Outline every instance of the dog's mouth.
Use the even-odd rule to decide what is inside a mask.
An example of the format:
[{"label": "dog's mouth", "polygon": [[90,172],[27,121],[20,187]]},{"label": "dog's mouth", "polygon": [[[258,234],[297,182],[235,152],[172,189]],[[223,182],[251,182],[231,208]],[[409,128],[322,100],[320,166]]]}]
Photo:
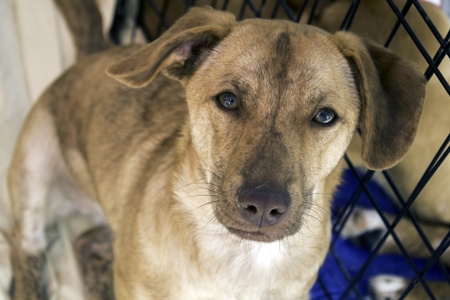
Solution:
[{"label": "dog's mouth", "polygon": [[283,237],[274,236],[263,233],[259,231],[246,231],[228,227],[229,232],[243,239],[251,240],[255,241],[264,242],[272,242],[280,239]]}]

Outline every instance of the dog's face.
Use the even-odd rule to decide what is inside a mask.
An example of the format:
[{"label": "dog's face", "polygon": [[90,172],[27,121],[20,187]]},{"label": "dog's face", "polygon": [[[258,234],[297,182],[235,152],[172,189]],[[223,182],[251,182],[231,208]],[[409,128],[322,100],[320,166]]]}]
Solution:
[{"label": "dog's face", "polygon": [[161,71],[181,81],[185,87],[189,114],[188,125],[193,147],[201,163],[216,218],[231,232],[242,238],[270,242],[297,233],[313,208],[320,221],[327,220],[332,193],[338,181],[339,174],[335,170],[359,124],[362,132],[363,148],[362,156],[368,166],[377,169],[389,168],[405,154],[414,136],[421,111],[424,94],[424,79],[403,60],[390,52],[347,33],[329,34],[313,27],[282,21],[249,20],[238,22],[229,14],[208,9],[195,8],[182,18],[160,38],[129,58],[111,67],[107,73],[132,87],[146,86]]},{"label": "dog's face", "polygon": [[264,27],[264,22],[243,22],[219,44],[186,84],[186,89],[193,143],[203,163],[208,182],[212,191],[214,212],[218,220],[231,231],[244,238],[266,241],[272,241],[297,232],[302,223],[302,218],[314,204],[315,194],[323,193],[320,184],[338,164],[356,128],[359,119],[360,103],[350,68],[338,50],[323,32],[311,27],[301,30],[293,23],[283,22],[271,27]]}]

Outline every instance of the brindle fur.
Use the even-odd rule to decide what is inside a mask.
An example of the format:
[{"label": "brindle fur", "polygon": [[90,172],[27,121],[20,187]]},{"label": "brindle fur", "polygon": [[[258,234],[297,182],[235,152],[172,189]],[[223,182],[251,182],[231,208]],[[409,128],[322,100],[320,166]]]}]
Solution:
[{"label": "brindle fur", "polygon": [[77,240],[74,247],[81,270],[85,289],[85,295],[88,295],[88,299],[96,300],[107,299],[114,299],[112,284],[112,271],[113,251],[112,247],[113,241],[113,234],[108,226],[93,228],[81,235]]}]

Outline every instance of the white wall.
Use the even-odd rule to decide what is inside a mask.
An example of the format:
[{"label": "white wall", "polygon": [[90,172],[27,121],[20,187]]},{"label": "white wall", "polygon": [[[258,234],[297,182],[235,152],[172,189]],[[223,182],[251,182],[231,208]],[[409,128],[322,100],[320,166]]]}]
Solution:
[{"label": "white wall", "polygon": [[[6,299],[10,281],[9,256],[9,249],[2,232],[8,227],[10,222],[6,186],[6,172],[13,151],[15,140],[20,129],[22,121],[32,104],[49,84],[65,69],[73,63],[75,58],[74,48],[66,26],[52,0],[0,0],[0,300]],[[99,0],[104,13],[105,27],[109,26],[115,0]],[[61,297],[61,299],[81,299],[80,296],[72,293],[72,297]],[[69,290],[64,294],[70,294]]]},{"label": "white wall", "polygon": [[[73,49],[65,27],[60,18],[51,0],[0,0],[0,147],[0,229],[5,229],[9,224],[9,208],[6,190],[6,171],[14,147],[14,143],[22,122],[29,108],[48,83],[73,61]],[[8,248],[3,236],[0,236],[0,299],[7,299],[6,293],[10,278],[8,255]]]}]

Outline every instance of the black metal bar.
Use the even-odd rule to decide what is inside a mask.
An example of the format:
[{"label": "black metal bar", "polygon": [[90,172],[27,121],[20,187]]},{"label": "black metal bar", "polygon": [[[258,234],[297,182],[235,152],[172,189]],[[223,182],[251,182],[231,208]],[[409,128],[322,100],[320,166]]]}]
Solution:
[{"label": "black metal bar", "polygon": [[311,24],[313,20],[315,13],[316,10],[318,5],[319,0],[314,0],[313,6],[312,7],[311,12],[308,18],[307,23],[307,24]]},{"label": "black metal bar", "polygon": [[413,0],[413,3],[419,13],[423,19],[424,21],[428,26],[430,30],[442,48],[445,48],[445,42],[442,36],[434,24],[425,11],[422,6],[417,0]]},{"label": "black metal bar", "polygon": [[350,13],[349,18],[345,29],[348,30],[349,30],[352,24],[357,11],[361,0],[353,0],[353,8],[351,14]]},{"label": "black metal bar", "polygon": [[368,191],[364,185],[363,186],[364,190],[372,204],[382,220],[387,230],[375,247],[371,252],[366,260],[355,276],[353,281],[348,285],[340,299],[344,299],[348,296],[350,292],[359,281],[367,270],[370,265],[372,261],[378,253],[384,243],[389,235],[391,235],[398,247],[401,253],[405,258],[410,265],[413,271],[419,278],[427,294],[433,299],[433,295],[430,289],[424,279],[418,276],[419,272],[415,265],[406,251],[398,237],[394,231],[394,229],[403,216],[404,215],[398,214],[402,217],[397,216],[391,226],[384,215],[384,214],[369,191]]},{"label": "black metal bar", "polygon": [[[393,40],[400,27],[400,18],[401,17],[397,16],[398,18],[392,30],[390,35],[387,40],[384,46],[387,48],[389,47]],[[410,9],[412,5],[413,0],[408,0],[405,4],[401,12],[402,18],[405,18]]]},{"label": "black metal bar", "polygon": [[280,1],[276,1],[276,2],[275,6],[273,10],[270,18],[273,19],[275,18],[278,11],[280,5]]},{"label": "black metal bar", "polygon": [[[162,33],[164,28],[165,31],[166,30],[173,24],[166,24],[166,22],[160,22],[160,23],[157,30],[157,36],[160,36]],[[166,15],[167,15],[167,11],[169,7],[169,1],[171,0],[167,0],[163,2],[163,6],[161,12],[161,17],[160,19],[164,20]]]},{"label": "black metal bar", "polygon": [[[330,249],[330,253],[334,256],[333,257],[344,275],[347,282],[351,282],[351,277],[347,270],[347,269],[343,262],[342,262],[334,249]],[[363,299],[363,298],[357,289],[357,287],[353,287],[352,289],[355,296],[359,299]]]},{"label": "black metal bar", "polygon": [[[358,272],[355,278],[359,279],[366,270],[376,254],[377,254],[383,244],[389,235],[390,233],[395,240],[396,235],[393,230],[397,226],[401,219],[409,208],[413,203],[417,196],[423,188],[426,183],[435,172],[440,165],[443,161],[448,155],[450,151],[450,145],[444,153],[445,146],[450,143],[450,133],[449,135],[433,159],[432,162],[411,195],[408,200],[405,204],[403,209],[399,212],[394,220],[390,226],[387,226],[388,232],[383,235],[383,236],[375,247],[370,254],[369,257]],[[434,298],[431,291],[426,283],[423,279],[416,271],[414,264],[411,264],[415,273],[417,277],[421,282],[424,288],[428,295],[432,299]],[[344,292],[344,296],[347,296],[350,290],[358,281],[353,281],[350,285]],[[402,252],[403,255],[408,259],[410,256]],[[383,214],[380,215],[380,216],[386,225]],[[370,196],[370,193],[367,194]],[[396,243],[398,245],[397,240]]]},{"label": "black metal bar", "polygon": [[229,0],[225,0],[223,5],[222,10],[226,10],[227,9],[229,4]]},{"label": "black metal bar", "polygon": [[435,66],[433,61],[428,53],[421,43],[408,23],[403,17],[401,13],[395,3],[391,0],[386,0],[394,12],[399,18],[400,22],[401,22],[405,29],[412,39],[414,43],[417,47],[432,69],[443,86],[446,91],[450,94],[450,87],[446,80],[443,76],[439,69]]},{"label": "black metal bar", "polygon": [[354,18],[357,9],[360,3],[360,0],[353,0],[349,8],[339,29],[340,30],[348,30],[350,27]]},{"label": "black metal bar", "polygon": [[[441,164],[449,154],[450,150],[450,146],[445,150],[446,146],[450,143],[450,133],[435,156],[424,174],[403,208],[396,217],[390,226],[376,203],[370,193],[360,181],[360,185],[362,185],[370,200],[379,214],[388,230],[383,236],[370,254],[369,257],[358,272],[354,279],[344,292],[344,297],[348,296],[349,292],[358,281],[367,269],[371,262],[382,246],[390,233],[404,256],[406,258],[419,279],[428,295],[433,299],[432,293],[425,281],[420,276],[414,264],[410,260],[409,256],[400,242],[394,231],[394,229],[398,224],[425,185]],[[358,181],[359,177],[357,177]]]},{"label": "black metal bar", "polygon": [[[448,154],[450,147],[450,145],[446,151],[444,150],[450,143],[450,133],[434,157],[418,184],[417,184],[415,189],[410,197],[414,200],[434,174],[439,167],[448,155]],[[411,200],[410,198],[408,202]],[[405,206],[408,204],[407,202]]]},{"label": "black metal bar", "polygon": [[307,5],[309,1],[310,0],[304,0],[302,5],[298,13],[296,19],[295,17],[295,22],[299,22],[302,16],[303,15]]},{"label": "black metal bar", "polygon": [[287,3],[286,4],[286,0],[279,0],[278,3],[280,3],[284,10],[288,16],[289,19],[293,21],[294,20],[296,20],[296,15],[295,17],[291,10]]},{"label": "black metal bar", "polygon": [[[260,10],[256,9],[256,8],[253,3],[252,1],[248,0],[244,0],[244,1],[248,6],[253,13],[254,13],[255,17],[260,18],[261,16]],[[243,16],[243,15],[241,15],[240,17],[242,20]]]},{"label": "black metal bar", "polygon": [[[436,262],[439,258],[445,251],[450,245],[450,231],[449,231],[438,248],[436,250],[434,255],[430,258],[425,266],[420,273],[420,276],[423,277]],[[418,282],[418,278],[416,277],[405,290],[403,293],[400,298],[403,299],[415,286]]]},{"label": "black metal bar", "polygon": [[241,9],[239,13],[238,18],[240,20],[242,20],[245,10],[247,3],[248,2],[244,0],[242,3]]},{"label": "black metal bar", "polygon": [[[429,241],[422,229],[417,219],[413,213],[408,209],[407,211],[407,215],[410,219],[412,223],[431,255],[433,254],[435,250]],[[401,205],[405,206],[405,201],[396,187],[392,179],[387,171],[383,171],[383,174],[388,183]],[[450,283],[450,275],[445,266],[439,261],[437,265],[442,273]]]},{"label": "black metal bar", "polygon": [[320,276],[319,276],[317,280],[318,283],[325,295],[328,300],[333,300],[333,299],[327,288],[324,283]]},{"label": "black metal bar", "polygon": [[[449,30],[445,38],[446,45],[445,48],[439,47],[439,48],[433,60],[434,61],[436,66],[439,66],[445,57],[446,56],[448,56],[450,51],[450,41],[449,43],[450,37],[450,30]],[[429,65],[427,69],[425,72],[425,77],[428,79],[426,80],[430,80],[430,79],[434,73]]]},{"label": "black metal bar", "polygon": [[[161,26],[162,25],[165,29],[169,28],[169,26],[165,21],[164,17],[162,14],[162,13],[155,4],[151,0],[147,0],[147,2],[150,7],[155,13],[157,16],[159,20],[160,24],[159,26]],[[151,37],[153,38],[157,38],[157,36],[155,37]]]}]

